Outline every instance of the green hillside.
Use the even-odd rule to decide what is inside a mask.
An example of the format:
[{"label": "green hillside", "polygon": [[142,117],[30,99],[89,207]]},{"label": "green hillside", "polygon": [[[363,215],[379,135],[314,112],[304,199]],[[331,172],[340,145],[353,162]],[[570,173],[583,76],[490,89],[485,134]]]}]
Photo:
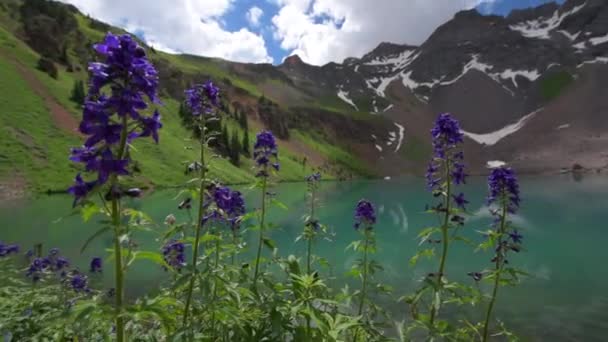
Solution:
[{"label": "green hillside", "polygon": [[[70,99],[72,88],[77,80],[87,81],[86,64],[91,58],[91,44],[102,39],[106,31],[121,31],[84,16],[70,6],[43,0],[30,1],[26,11],[21,1],[12,0],[0,3],[0,113],[3,139],[0,148],[0,182],[16,177],[24,177],[28,189],[37,192],[63,190],[72,182],[76,169],[68,159],[69,148],[80,145],[82,140],[76,131],[81,113],[78,105]],[[255,103],[263,93],[256,85],[270,82],[279,83],[283,82],[262,73],[254,76],[235,73],[230,62],[214,59],[184,55],[171,55],[150,49],[149,53],[159,72],[163,105],[160,109],[163,123],[159,146],[149,142],[139,146],[133,153],[145,178],[136,175],[134,181],[141,185],[172,186],[181,184],[190,178],[184,173],[185,165],[197,159],[196,145],[191,142],[192,133],[180,122],[178,110],[184,89],[194,82],[201,82],[209,78],[219,83],[228,112],[246,103]],[[362,166],[362,161],[322,139],[302,139],[302,133],[294,129],[293,134],[285,132],[286,136],[297,135],[298,150],[292,150],[289,143],[281,144],[281,180],[301,180],[316,167],[324,167],[329,178],[347,174],[357,176],[370,176],[374,173]],[[253,180],[252,162],[242,155],[238,168],[226,158],[214,158],[211,162],[211,175],[228,183],[249,182]],[[250,120],[249,137],[252,142],[258,129],[273,128],[251,113],[246,113]],[[42,57],[50,59],[57,70],[57,75],[39,70],[39,62]],[[238,132],[240,141],[244,133],[234,119],[223,120],[230,133]],[[54,30],[64,30],[52,37],[45,37],[45,25],[57,25]],[[272,117],[272,122],[286,120],[282,117]],[[309,132],[311,136],[321,136],[313,132]],[[272,95],[263,94],[272,101]],[[302,163],[303,158],[310,162]]]}]

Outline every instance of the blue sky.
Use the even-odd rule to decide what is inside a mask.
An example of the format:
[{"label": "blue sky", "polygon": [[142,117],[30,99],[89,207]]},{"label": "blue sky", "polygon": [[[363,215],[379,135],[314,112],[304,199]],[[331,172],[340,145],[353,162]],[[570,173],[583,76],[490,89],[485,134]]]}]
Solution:
[{"label": "blue sky", "polygon": [[84,12],[96,18],[124,28],[138,35],[157,48],[169,52],[180,52],[227,59],[232,61],[280,64],[285,57],[296,53],[309,64],[322,65],[331,61],[340,62],[347,57],[360,57],[384,41],[399,43],[420,44],[430,35],[435,28],[451,18],[457,11],[477,7],[486,14],[490,12],[503,15],[512,9],[539,5],[547,0],[489,0],[481,6],[482,0],[271,0],[61,0],[75,5]]}]

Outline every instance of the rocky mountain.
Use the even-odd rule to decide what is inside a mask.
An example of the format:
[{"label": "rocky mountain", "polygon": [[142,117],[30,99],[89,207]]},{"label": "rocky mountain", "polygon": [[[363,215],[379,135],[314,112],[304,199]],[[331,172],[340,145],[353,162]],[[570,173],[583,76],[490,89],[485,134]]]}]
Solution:
[{"label": "rocky mountain", "polygon": [[332,92],[352,109],[391,120],[396,126],[381,137],[376,133],[370,135],[370,142],[377,150],[377,162],[392,174],[396,166],[419,168],[394,156],[395,146],[408,148],[427,139],[429,124],[438,112],[451,112],[459,118],[468,139],[466,148],[473,152],[472,167],[477,172],[482,172],[487,162],[496,159],[517,165],[531,172],[554,170],[577,163],[596,168],[608,164],[606,119],[607,107],[605,99],[608,89],[601,83],[608,71],[608,2],[601,0],[568,0],[562,5],[550,3],[534,8],[514,11],[507,16],[483,16],[477,10],[461,11],[453,19],[442,25],[419,47],[384,43],[361,58],[348,58],[341,64],[331,63],[321,67],[306,66],[296,55],[289,58],[278,68],[294,81],[294,86],[305,91],[313,91],[318,96],[325,92]]},{"label": "rocky mountain", "polygon": [[[169,105],[162,110],[166,132],[165,144],[144,149],[143,168],[163,171],[145,182],[163,184],[179,178],[168,165],[178,164],[193,157],[183,147],[182,138],[187,134],[177,114],[184,89],[194,82],[211,78],[222,87],[223,108],[230,113],[225,123],[233,134],[244,135],[235,118],[243,112],[251,123],[249,137],[263,127],[274,130],[282,141],[286,179],[300,179],[314,167],[338,178],[365,176],[384,177],[424,173],[431,151],[429,131],[437,114],[449,111],[460,120],[466,136],[465,149],[470,173],[485,174],[488,166],[508,163],[523,172],[555,172],[579,164],[586,168],[603,169],[608,163],[608,0],[567,0],[563,4],[549,3],[533,8],[513,11],[508,16],[482,15],[476,10],[462,11],[438,28],[419,46],[383,42],[363,56],[321,66],[308,65],[296,55],[286,58],[281,65],[236,63],[215,58],[168,54],[149,48],[150,56],[159,72],[163,101]],[[19,169],[26,170],[25,181],[46,182],[49,168],[60,178],[72,172],[64,161],[64,151],[76,141],[73,130],[80,112],[70,101],[70,88],[74,82],[86,79],[86,62],[91,59],[90,46],[108,31],[123,31],[83,15],[74,7],[46,0],[3,0],[0,4],[0,65],[22,88],[6,86],[10,90],[23,89],[11,97],[0,97],[12,112],[0,113],[9,134],[0,152],[0,180]],[[44,135],[36,124],[47,117],[23,121],[20,105],[16,98],[35,98],[30,103],[45,103],[58,130]],[[231,172],[218,171],[231,167],[227,161],[216,168],[218,175],[234,175],[233,182],[251,178],[249,161],[245,161]],[[21,156],[19,146],[41,152],[18,165],[12,165],[12,160]],[[32,122],[29,132],[22,128],[23,122]],[[33,13],[24,4],[35,4]],[[71,180],[62,178],[60,183],[68,185]],[[46,73],[39,71],[45,65]]]}]

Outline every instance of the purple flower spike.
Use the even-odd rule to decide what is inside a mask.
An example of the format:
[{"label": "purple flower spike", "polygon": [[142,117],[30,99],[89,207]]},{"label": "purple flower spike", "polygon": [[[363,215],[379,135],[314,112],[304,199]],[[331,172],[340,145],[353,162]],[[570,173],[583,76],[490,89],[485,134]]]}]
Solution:
[{"label": "purple flower spike", "polygon": [[164,245],[162,249],[163,256],[166,263],[174,269],[180,271],[182,267],[186,266],[184,250],[185,248],[183,243],[175,240],[171,240]]},{"label": "purple flower spike", "polygon": [[75,196],[75,204],[82,198],[96,185],[102,185],[113,175],[128,175],[127,167],[131,160],[117,157],[126,155],[125,151],[118,151],[117,145],[121,142],[131,143],[135,138],[151,136],[157,144],[159,139],[158,131],[162,126],[158,110],[150,116],[143,115],[142,111],[148,108],[145,98],[157,103],[158,73],[148,59],[145,52],[131,36],[108,33],[103,42],[94,45],[94,50],[99,56],[99,62],[89,63],[90,78],[88,95],[83,108],[83,116],[79,128],[80,132],[87,136],[83,147],[72,149],[70,160],[84,164],[87,172],[98,172],[97,182],[85,183],[78,174],[76,184],[68,191]]},{"label": "purple flower spike", "polygon": [[[466,183],[467,172],[465,172],[464,155],[463,151],[457,151],[458,145],[464,142],[464,136],[460,128],[458,121],[449,114],[445,113],[440,115],[436,120],[434,126],[431,131],[433,150],[433,157],[427,168],[426,174],[427,186],[434,194],[438,195],[445,191],[447,182],[451,182],[451,184],[458,185]],[[453,195],[450,200],[454,200],[456,206],[463,209],[468,202],[464,199],[464,194],[460,193],[459,195]]]},{"label": "purple flower spike", "polygon": [[203,84],[197,84],[186,91],[186,103],[192,112],[193,115],[197,116],[203,114],[213,114],[213,107],[219,107],[219,88],[214,85],[211,81],[208,81]]},{"label": "purple flower spike", "polygon": [[519,207],[521,199],[520,198],[520,194],[518,182],[514,171],[510,168],[504,167],[501,167],[493,169],[488,179],[489,193],[487,200],[488,205],[504,199],[506,202],[507,208],[510,213],[515,213]]},{"label": "purple flower spike", "polygon": [[280,167],[279,162],[270,163],[270,159],[273,158],[275,161],[278,157],[278,149],[275,138],[270,131],[264,131],[257,134],[256,139],[254,146],[253,156],[258,166],[263,169],[258,172],[258,177],[268,177],[267,169],[269,165],[279,172]]},{"label": "purple flower spike", "polygon": [[362,225],[367,226],[368,229],[371,229],[371,225],[375,224],[376,220],[376,216],[374,207],[371,202],[363,199],[358,202],[358,203],[355,209],[355,216],[354,214],[355,222],[354,226],[356,230]]}]

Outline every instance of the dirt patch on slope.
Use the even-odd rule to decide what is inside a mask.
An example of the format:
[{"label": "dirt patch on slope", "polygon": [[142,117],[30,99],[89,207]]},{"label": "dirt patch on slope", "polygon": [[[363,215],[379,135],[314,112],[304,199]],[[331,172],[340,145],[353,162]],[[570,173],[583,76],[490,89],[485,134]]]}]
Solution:
[{"label": "dirt patch on slope", "polygon": [[25,179],[20,176],[16,175],[12,177],[7,179],[0,179],[0,204],[4,201],[13,200],[13,199],[25,197],[27,185]]},{"label": "dirt patch on slope", "polygon": [[56,125],[63,130],[79,136],[78,128],[79,124],[77,119],[56,100],[46,87],[29,68],[25,66],[17,59],[4,51],[0,50],[1,55],[11,61],[31,89],[40,97],[44,100],[46,106],[49,110]]}]

